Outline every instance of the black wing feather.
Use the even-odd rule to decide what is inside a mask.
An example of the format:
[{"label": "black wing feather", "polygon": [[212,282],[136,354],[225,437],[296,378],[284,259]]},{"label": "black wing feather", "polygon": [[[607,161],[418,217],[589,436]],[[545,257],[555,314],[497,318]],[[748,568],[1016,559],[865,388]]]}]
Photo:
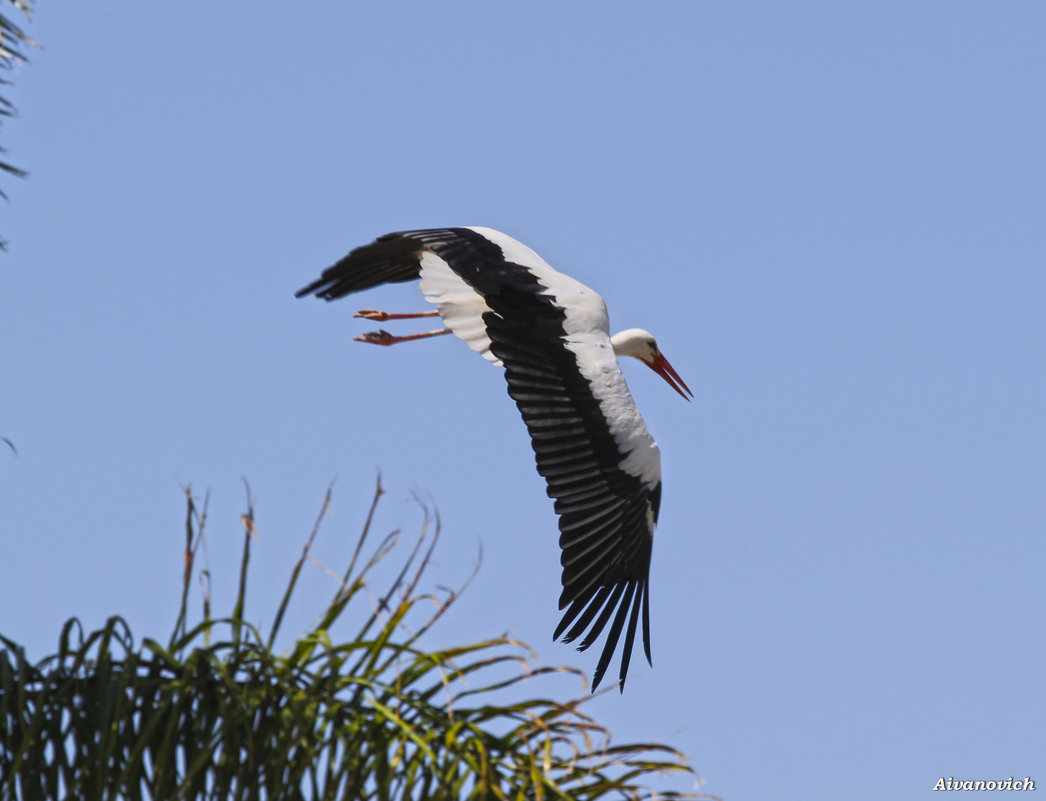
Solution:
[{"label": "black wing feather", "polygon": [[312,294],[329,301],[385,283],[404,282],[417,279],[420,274],[420,259],[425,249],[432,243],[453,236],[453,231],[449,229],[431,229],[433,230],[397,232],[384,235],[370,244],[356,248],[336,263],[324,270],[319,279],[296,292],[296,297]]},{"label": "black wing feather", "polygon": [[[599,685],[618,643],[627,616],[630,622],[624,646],[630,649],[646,598],[652,542],[649,519],[655,519],[660,485],[650,488],[636,477],[618,469],[622,456],[587,382],[579,372],[575,356],[561,344],[562,319],[551,313],[531,313],[536,304],[552,304],[548,297],[503,288],[497,300],[484,296],[492,312],[484,316],[492,352],[504,363],[510,396],[515,400],[530,433],[539,473],[545,478],[559,518],[563,591],[559,607],[567,610],[553,637],[557,639],[570,627],[564,641],[571,642],[588,629],[578,649],[587,650],[612,620],[593,680],[593,690]],[[644,651],[649,655],[649,616],[642,615]],[[619,681],[623,688],[630,655],[623,652]]]}]

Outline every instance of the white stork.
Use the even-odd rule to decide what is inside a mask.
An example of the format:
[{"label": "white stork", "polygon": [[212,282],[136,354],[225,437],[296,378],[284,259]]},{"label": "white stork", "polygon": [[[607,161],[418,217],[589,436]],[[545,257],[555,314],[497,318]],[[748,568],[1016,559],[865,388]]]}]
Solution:
[{"label": "white stork", "polygon": [[593,678],[593,691],[599,685],[625,629],[618,684],[623,689],[638,621],[641,613],[644,651],[650,662],[648,579],[653,536],[661,495],[659,450],[634,403],[615,356],[635,356],[657,372],[684,398],[693,394],[659,350],[653,335],[636,328],[610,336],[607,309],[601,296],[579,282],[556,271],[528,247],[500,232],[482,226],[393,232],[352,251],[295,296],[313,294],[328,301],[384,283],[420,279],[420,289],[437,310],[410,315],[361,309],[355,316],[375,320],[439,316],[447,328],[399,337],[380,330],[355,339],[384,346],[452,332],[492,363],[504,367],[509,394],[515,401],[529,431],[539,473],[544,477],[559,520],[563,590],[558,604],[565,612],[553,635],[567,643],[582,637],[578,650],[585,651],[611,622]]}]

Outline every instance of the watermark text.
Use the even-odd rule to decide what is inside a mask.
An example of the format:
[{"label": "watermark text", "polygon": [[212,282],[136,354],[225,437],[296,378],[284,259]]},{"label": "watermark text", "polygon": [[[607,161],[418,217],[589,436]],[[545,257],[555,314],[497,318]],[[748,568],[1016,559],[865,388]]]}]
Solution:
[{"label": "watermark text", "polygon": [[1006,779],[990,780],[984,780],[956,779],[952,777],[940,777],[932,789],[935,791],[945,791],[950,790],[963,791],[974,791],[978,790],[987,791],[1012,790],[1019,791],[1036,789],[1034,780],[1030,777],[1020,778],[1010,777]]}]

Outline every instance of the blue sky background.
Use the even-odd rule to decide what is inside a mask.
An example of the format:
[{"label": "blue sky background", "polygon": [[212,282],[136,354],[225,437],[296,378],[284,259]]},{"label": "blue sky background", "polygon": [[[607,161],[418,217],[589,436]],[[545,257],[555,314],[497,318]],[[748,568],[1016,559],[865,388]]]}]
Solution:
[{"label": "blue sky background", "polygon": [[[624,366],[637,401],[663,450],[664,496],[652,567],[653,669],[635,660],[625,694],[600,695],[589,708],[622,741],[666,741],[685,751],[710,792],[730,800],[928,798],[938,777],[1046,779],[1044,582],[1046,501],[1046,7],[1039,3],[599,3],[45,3],[28,29],[41,44],[9,93],[21,112],[0,139],[29,180],[6,179],[0,230],[11,245],[0,261],[0,430],[19,450],[0,449],[0,523],[4,588],[0,630],[42,656],[54,648],[61,623],[74,614],[93,627],[119,612],[140,636],[167,634],[179,600],[184,486],[210,493],[209,565],[218,609],[229,609],[238,567],[245,476],[255,496],[258,528],[248,615],[268,620],[331,479],[338,483],[317,555],[339,569],[354,542],[379,468],[388,489],[377,527],[420,527],[416,492],[438,508],[445,528],[430,586],[463,582],[484,549],[479,577],[430,641],[434,646],[510,632],[537,647],[542,663],[593,669],[596,656],[551,643],[559,586],[556,520],[501,373],[449,338],[382,350],[350,341],[369,325],[350,316],[358,306],[414,311],[425,305],[409,284],[328,305],[291,295],[348,250],[392,229],[481,224],[506,231],[605,296],[615,328],[648,327],[697,396],[689,405],[638,363]],[[295,613],[301,626],[333,588],[315,568]],[[565,698],[583,690],[567,677],[552,690]]]}]

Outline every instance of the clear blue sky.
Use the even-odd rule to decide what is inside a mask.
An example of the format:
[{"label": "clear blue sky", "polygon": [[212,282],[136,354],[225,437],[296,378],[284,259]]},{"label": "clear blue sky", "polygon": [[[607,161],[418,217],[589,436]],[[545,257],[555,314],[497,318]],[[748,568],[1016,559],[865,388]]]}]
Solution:
[{"label": "clear blue sky", "polygon": [[[238,563],[244,476],[255,494],[259,530],[249,615],[268,620],[330,480],[338,482],[318,555],[338,567],[356,535],[379,468],[389,491],[377,526],[418,529],[417,492],[439,509],[446,532],[430,582],[458,585],[484,548],[481,573],[431,643],[474,640],[508,630],[537,647],[542,662],[592,670],[596,657],[552,642],[559,577],[556,520],[501,374],[458,342],[444,338],[386,350],[351,342],[367,326],[350,315],[360,305],[408,311],[425,307],[411,285],[329,305],[291,295],[346,251],[392,229],[479,224],[504,230],[605,295],[615,328],[649,327],[697,397],[688,405],[641,365],[625,365],[633,392],[663,451],[664,495],[652,570],[653,669],[635,660],[625,694],[599,696],[590,708],[622,741],[666,741],[686,751],[711,792],[729,800],[930,798],[938,777],[1033,777],[1046,789],[1046,588],[1046,47],[1046,6],[1038,2],[813,3],[314,3],[230,3],[42,3],[28,30],[41,44],[9,93],[21,112],[0,139],[29,180],[5,179],[0,229],[11,247],[0,259],[0,433],[18,445],[17,457],[0,447],[1,631],[44,655],[71,614],[93,627],[121,612],[140,636],[168,633],[178,601],[184,486],[211,493],[209,555],[218,608],[228,609]],[[299,611],[301,624],[331,586],[316,568]],[[583,688],[564,678],[563,698]]]}]

